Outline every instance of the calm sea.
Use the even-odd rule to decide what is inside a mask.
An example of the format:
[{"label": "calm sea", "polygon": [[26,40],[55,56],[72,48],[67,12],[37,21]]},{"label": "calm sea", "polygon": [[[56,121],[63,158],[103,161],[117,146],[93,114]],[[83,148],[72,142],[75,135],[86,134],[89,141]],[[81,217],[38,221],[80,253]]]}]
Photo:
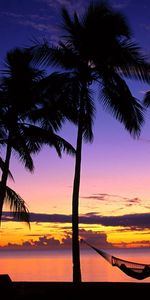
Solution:
[{"label": "calm sea", "polygon": [[[72,259],[70,251],[35,251],[0,251],[0,274],[9,274],[9,275],[13,281],[72,281]],[[150,282],[150,277],[141,281],[135,280],[129,277],[122,272],[116,267],[113,267],[98,254],[92,250],[86,251],[82,250],[81,253],[81,259],[82,281],[96,281],[129,282]],[[142,263],[146,263],[150,264],[150,249],[126,249],[122,250],[118,249],[116,250],[108,250],[106,251],[120,258],[137,262]]]}]

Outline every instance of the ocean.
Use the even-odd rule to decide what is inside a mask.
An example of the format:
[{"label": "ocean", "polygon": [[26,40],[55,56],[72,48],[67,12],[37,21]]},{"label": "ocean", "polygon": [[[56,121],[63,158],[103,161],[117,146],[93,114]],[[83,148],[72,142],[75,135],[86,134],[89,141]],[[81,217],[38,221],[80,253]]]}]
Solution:
[{"label": "ocean", "polygon": [[[40,251],[36,250],[26,251],[22,250],[18,251],[10,251],[0,251],[0,274],[9,274],[10,278],[14,281],[58,281],[62,282],[67,281],[72,281],[72,258],[70,250],[56,251],[51,251],[46,250]],[[81,250],[81,263],[82,281],[89,282],[99,282],[97,281],[106,282],[150,282],[150,277],[141,281],[129,277],[116,267],[111,266],[108,262],[97,253],[91,249],[89,250]],[[141,263],[145,263],[150,264],[150,249],[110,249],[105,251],[109,253],[120,258],[135,262]]]}]

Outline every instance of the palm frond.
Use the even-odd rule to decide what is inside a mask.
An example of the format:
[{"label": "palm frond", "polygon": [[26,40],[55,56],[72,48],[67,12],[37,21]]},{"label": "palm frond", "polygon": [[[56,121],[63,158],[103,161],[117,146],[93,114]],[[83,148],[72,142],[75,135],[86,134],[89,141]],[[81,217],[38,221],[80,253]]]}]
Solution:
[{"label": "palm frond", "polygon": [[62,156],[62,152],[64,152],[70,155],[73,155],[74,156],[76,152],[74,148],[71,144],[61,137],[57,135],[55,135],[54,137],[53,135],[54,141],[54,147],[55,147],[57,152],[60,157]]},{"label": "palm frond", "polygon": [[47,40],[44,40],[42,43],[37,41],[36,40],[36,44],[35,42],[34,45],[30,47],[30,50],[33,56],[33,58],[34,62],[43,66],[47,66],[48,60],[50,55],[49,52],[49,48],[50,48],[49,44]]},{"label": "palm frond", "polygon": [[[39,101],[38,105],[37,105],[36,109],[35,109],[28,113],[28,118],[35,123],[37,122],[40,123],[43,128],[52,130],[57,131],[59,130],[66,119],[65,115],[67,94],[68,88],[67,89],[69,77],[67,74],[57,73],[52,73],[41,81],[38,87]],[[58,88],[59,85],[59,90]],[[61,89],[61,94],[60,92]]]},{"label": "palm frond", "polygon": [[79,104],[80,84],[78,76],[72,72],[67,72],[63,73],[53,73],[48,76],[40,83],[39,90],[39,96],[41,93],[41,99],[39,100],[39,104],[37,108],[28,113],[29,120],[35,124],[37,122],[43,128],[48,130],[57,132],[62,126],[65,121],[68,120],[76,124],[77,122],[77,112]]},{"label": "palm frond", "polygon": [[113,78],[109,80],[108,78],[104,80],[102,90],[103,97],[101,99],[105,108],[111,112],[114,117],[122,123],[123,123],[126,129],[135,137],[140,135],[141,127],[144,121],[144,109],[142,105],[143,104],[140,104],[138,100],[133,97],[125,81],[120,77],[116,74],[113,74]]},{"label": "palm frond", "polygon": [[[100,37],[102,32],[103,32],[107,35],[108,32],[111,34],[119,36],[125,36],[129,38],[131,35],[131,29],[130,29],[127,21],[124,15],[117,11],[115,11],[107,1],[100,1],[100,3],[96,2],[98,3],[91,2],[88,7],[83,17],[83,21],[84,27],[89,29],[91,33],[91,29],[92,29],[94,34],[95,29],[97,29],[97,32],[95,32],[95,36],[96,36],[98,31]],[[110,33],[110,28],[111,28],[111,32]]]},{"label": "palm frond", "polygon": [[22,221],[27,223],[30,229],[29,212],[29,211],[24,200],[13,190],[9,187],[8,186],[6,187],[5,202],[7,204],[9,204],[10,208],[10,209],[13,213],[14,217],[18,219],[16,220]]},{"label": "palm frond", "polygon": [[61,157],[62,153],[63,152],[67,152],[65,153],[73,155],[75,154],[75,150],[71,144],[61,137],[57,135],[52,131],[32,125],[27,126],[29,127],[24,128],[25,135],[27,136],[29,141],[34,144],[35,142],[39,144],[39,147],[45,144],[46,145],[50,146],[55,148],[59,156]]},{"label": "palm frond", "polygon": [[10,83],[13,81],[13,85],[11,87],[18,83],[18,88],[20,88],[19,83],[20,81],[21,87],[22,87],[26,86],[26,90],[29,85],[30,85],[37,82],[42,79],[45,75],[45,71],[40,69],[36,68],[36,66],[33,55],[30,49],[18,48],[14,48],[16,49],[11,50],[6,54],[5,65],[5,70],[3,70],[3,74],[7,76],[2,78],[3,82]]},{"label": "palm frond", "polygon": [[[13,144],[13,148],[20,161],[24,164],[25,168],[29,170],[31,172],[33,172],[34,168],[33,159],[32,161],[31,153],[31,149],[29,148],[30,144],[24,138],[24,133],[20,131],[20,132],[16,129],[15,136],[13,140],[12,139]],[[33,152],[33,149],[32,150]]]},{"label": "palm frond", "polygon": [[73,49],[72,49],[67,45],[66,45],[62,42],[60,42],[60,45],[56,47],[52,46],[51,47],[47,47],[47,51],[41,51],[41,62],[44,63],[45,66],[49,66],[50,65],[54,67],[58,67],[62,68],[66,70],[71,70],[79,66],[79,58],[77,54],[73,53]]},{"label": "palm frond", "polygon": [[74,23],[71,18],[67,9],[65,8],[67,7],[62,7],[61,13],[62,19],[62,26],[61,24],[62,29],[64,29],[67,33],[68,35],[68,32],[71,36],[73,34],[74,30],[73,31],[74,27]]},{"label": "palm frond", "polygon": [[144,104],[147,108],[148,107],[150,106],[150,91],[146,92],[146,93],[144,97]]},{"label": "palm frond", "polygon": [[147,59],[142,52],[140,47],[135,44],[135,43],[131,41],[126,40],[124,41],[119,43],[118,46],[118,50],[116,47],[115,53],[114,51],[115,57],[114,61],[117,67],[118,64],[118,69],[124,76],[129,78],[134,79],[145,82],[150,82],[150,63],[148,63],[146,59]]},{"label": "palm frond", "polygon": [[83,129],[83,136],[85,141],[88,142],[92,142],[93,140],[93,125],[95,114],[95,107],[93,99],[93,94],[91,89],[90,91],[89,87],[86,91],[84,102],[84,106]]},{"label": "palm frond", "polygon": [[63,29],[64,33],[64,34],[62,37],[62,39],[65,41],[63,42],[69,46],[73,45],[72,46],[77,49],[78,48],[77,46],[80,39],[81,42],[83,29],[82,23],[79,17],[78,16],[77,12],[74,12],[73,16],[70,16],[69,13],[66,8],[63,8],[62,11],[62,24],[61,29]]}]

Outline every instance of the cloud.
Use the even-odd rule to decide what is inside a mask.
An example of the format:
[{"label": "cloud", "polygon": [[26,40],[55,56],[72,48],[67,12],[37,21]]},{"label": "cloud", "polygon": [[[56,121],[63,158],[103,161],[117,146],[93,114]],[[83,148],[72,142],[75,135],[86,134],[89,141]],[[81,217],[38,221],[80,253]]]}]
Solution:
[{"label": "cloud", "polygon": [[16,13],[9,11],[1,11],[0,14],[2,16],[16,19],[21,20],[21,19],[26,20],[28,18],[39,22],[40,21],[49,21],[51,17],[46,15],[42,15],[42,16],[39,14],[28,14],[28,15]]},{"label": "cloud", "polygon": [[150,139],[143,138],[139,138],[139,141],[147,143],[150,143]]},{"label": "cloud", "polygon": [[65,6],[70,12],[79,11],[77,12],[82,13],[83,9],[85,9],[85,8],[87,4],[85,1],[86,0],[54,0],[56,1],[52,0],[42,0],[42,2],[46,3],[49,7],[55,10],[57,10],[61,8],[63,6]]},{"label": "cloud", "polygon": [[150,210],[150,205],[144,205],[146,206],[142,206],[145,208]]},{"label": "cloud", "polygon": [[141,27],[145,30],[148,31],[150,31],[150,23],[146,23],[148,24],[144,23],[142,25],[141,23]]},{"label": "cloud", "polygon": [[128,200],[129,198],[119,195],[115,194],[101,193],[94,193],[89,196],[85,196],[80,198],[91,199],[101,200],[104,201],[109,200],[109,198],[117,198],[125,200]]},{"label": "cloud", "polygon": [[44,31],[46,32],[53,33],[51,32],[55,29],[49,25],[51,24],[38,23],[34,22],[31,20],[19,20],[19,21],[18,23],[24,26],[28,26],[32,27],[32,28],[42,32]]},{"label": "cloud", "polygon": [[9,244],[5,246],[1,246],[0,249],[7,249],[16,250],[18,249],[34,250],[38,249],[37,250],[55,249],[60,248],[60,241],[52,237],[48,238],[47,236],[40,236],[38,240],[36,241],[31,240],[27,241],[24,242],[20,245],[13,243],[7,243]]},{"label": "cloud", "polygon": [[148,240],[142,240],[140,241],[131,241],[130,243],[124,242],[117,243],[113,243],[113,246],[119,248],[148,248],[149,250],[150,245],[150,241]]},{"label": "cloud", "polygon": [[[131,198],[115,194],[101,193],[94,193],[88,196],[84,196],[80,198],[87,199],[91,199],[99,201],[103,201],[104,203],[104,204],[108,205],[109,203],[109,206],[112,201],[114,205],[115,200],[117,203],[119,199],[119,203],[123,205],[128,207],[134,205],[141,205],[141,199],[137,198],[139,197]],[[110,212],[114,212],[120,210],[121,210],[124,208],[122,207]]]},{"label": "cloud", "polygon": [[[24,242],[20,245],[15,243],[9,243],[5,246],[0,246],[0,250],[64,250],[68,249],[71,250],[72,242],[71,234],[70,234],[66,231],[64,237],[61,242],[49,234],[41,236],[35,235],[31,235],[31,237],[37,237],[39,238],[35,241],[32,239],[29,240]],[[150,247],[150,242],[149,240],[133,241],[127,242],[111,243],[107,241],[107,235],[103,232],[94,232],[96,231],[82,229],[79,232],[80,239],[82,239],[87,242],[91,245],[96,247],[99,249],[113,249],[114,247],[121,248],[129,248],[134,247],[132,248],[143,247]],[[80,246],[81,250],[86,249],[86,250],[90,250],[89,246],[84,243],[81,243]]]},{"label": "cloud", "polygon": [[[81,225],[82,224],[91,224],[116,227],[129,227],[133,229],[140,229],[150,228],[150,213],[145,213],[129,214],[117,216],[104,216],[96,214],[92,212],[80,216],[79,220]],[[46,223],[71,223],[72,221],[72,216],[70,215],[58,214],[48,214],[30,213],[30,222]],[[8,212],[3,212],[2,219],[3,222],[13,221],[17,221],[18,220],[14,218],[12,213]]]},{"label": "cloud", "polygon": [[91,215],[91,218],[89,214],[88,213],[88,217],[86,216],[82,217],[80,220],[81,224],[82,222],[86,222],[86,217],[87,219],[87,223],[90,224],[100,224],[104,226],[109,226],[118,227],[116,226],[135,228],[133,229],[146,228],[150,228],[150,213],[140,213],[138,214],[130,214],[118,216],[109,216],[95,215]]},{"label": "cloud", "polygon": [[[55,214],[36,213],[35,213],[30,213],[30,222],[43,223],[71,223],[71,219],[72,219],[71,215]],[[2,217],[2,221],[17,221],[17,218],[14,217],[12,212],[8,212],[4,211]]]},{"label": "cloud", "polygon": [[26,15],[24,14],[20,14],[14,13],[10,11],[2,11],[1,13],[0,11],[0,15],[6,17],[7,17],[12,20],[16,20],[17,23],[24,24],[26,25],[26,21],[28,26],[28,22],[33,22],[34,26],[37,24],[37,25],[41,23],[42,24],[46,24],[44,23],[49,22],[50,24],[51,18],[50,16],[42,16],[39,14],[30,14]]},{"label": "cloud", "polygon": [[[120,211],[124,210],[124,207],[120,207],[115,209],[114,209],[108,212],[112,214],[113,214],[117,212],[118,213]],[[129,204],[129,206],[132,206],[132,204]]]},{"label": "cloud", "polygon": [[109,198],[119,198],[125,200],[129,200],[127,199],[129,198],[118,195],[114,194],[102,193],[94,193],[89,196],[85,196],[80,198],[89,199],[91,199],[103,201],[107,201],[111,199]]},{"label": "cloud", "polygon": [[44,15],[36,14],[27,14],[29,15],[21,14],[17,14],[10,11],[2,11],[4,12],[0,12],[0,15],[6,17],[8,17],[11,22],[13,22],[19,25],[32,28],[37,31],[45,35],[44,38],[46,37],[51,40],[52,43],[57,44],[59,39],[60,33],[60,28],[57,26],[55,17],[51,13],[48,15],[45,13]]},{"label": "cloud", "polygon": [[133,205],[137,204],[140,204],[141,203],[141,199],[140,199],[136,197],[135,198],[129,199],[128,200],[129,205],[130,204],[135,204]]},{"label": "cloud", "polygon": [[[89,3],[89,1],[83,0],[49,0],[37,0],[38,2],[41,1],[44,3],[46,3],[50,8],[57,9],[63,6],[65,6],[70,12],[79,11],[77,12],[82,13],[83,9],[84,11],[86,7]],[[112,0],[110,2],[113,8],[118,9],[123,9],[130,5],[131,0],[127,0],[117,1]]]},{"label": "cloud", "polygon": [[116,1],[112,1],[114,0],[110,1],[112,2],[112,7],[116,9],[120,9],[118,10],[123,9],[127,7],[128,7],[131,1],[132,0],[128,0]]},{"label": "cloud", "polygon": [[[80,229],[80,237],[84,240],[88,242],[92,245],[97,246],[99,248],[112,248],[113,246],[112,244],[107,241],[107,235],[103,232],[95,232],[91,230],[86,230],[82,229],[81,231]],[[85,247],[87,247],[86,244]]]},{"label": "cloud", "polygon": [[[15,243],[9,243],[5,246],[1,246],[0,249],[8,249],[15,250],[19,249],[34,250],[54,250],[59,249],[57,250],[66,249],[71,249],[72,243],[72,239],[71,234],[70,234],[66,231],[64,237],[61,242],[55,238],[48,234],[48,235],[41,236],[35,235],[31,235],[31,237],[38,237],[38,240],[35,241],[32,239],[29,240],[24,242],[20,245],[19,245]],[[86,230],[82,229],[84,230],[80,230],[79,234],[80,238],[84,239],[85,241],[89,242],[94,245],[103,248],[113,248],[112,244],[107,242],[107,237],[105,233],[98,232],[94,232],[91,230]],[[86,248],[88,249],[86,245],[84,244],[83,243],[81,247]]]},{"label": "cloud", "polygon": [[89,199],[98,200],[102,201],[106,201],[106,200],[104,196],[96,196],[93,195],[89,196],[82,197],[80,198]]}]

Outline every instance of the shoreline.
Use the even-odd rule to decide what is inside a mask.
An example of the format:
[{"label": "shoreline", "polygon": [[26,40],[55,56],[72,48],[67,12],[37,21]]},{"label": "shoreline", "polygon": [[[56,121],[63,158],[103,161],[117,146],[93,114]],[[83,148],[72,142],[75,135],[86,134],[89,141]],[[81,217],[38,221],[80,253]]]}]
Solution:
[{"label": "shoreline", "polygon": [[0,287],[7,296],[14,300],[18,300],[20,299],[24,300],[31,299],[56,299],[61,297],[63,299],[80,299],[81,296],[91,299],[109,299],[110,297],[115,300],[127,297],[128,300],[133,296],[140,299],[144,296],[148,297],[150,290],[150,283],[144,282],[136,283],[130,282],[84,282],[76,284],[72,282],[44,282],[32,281],[34,282],[28,281],[24,282],[16,281],[8,281],[4,284],[0,283]]}]

